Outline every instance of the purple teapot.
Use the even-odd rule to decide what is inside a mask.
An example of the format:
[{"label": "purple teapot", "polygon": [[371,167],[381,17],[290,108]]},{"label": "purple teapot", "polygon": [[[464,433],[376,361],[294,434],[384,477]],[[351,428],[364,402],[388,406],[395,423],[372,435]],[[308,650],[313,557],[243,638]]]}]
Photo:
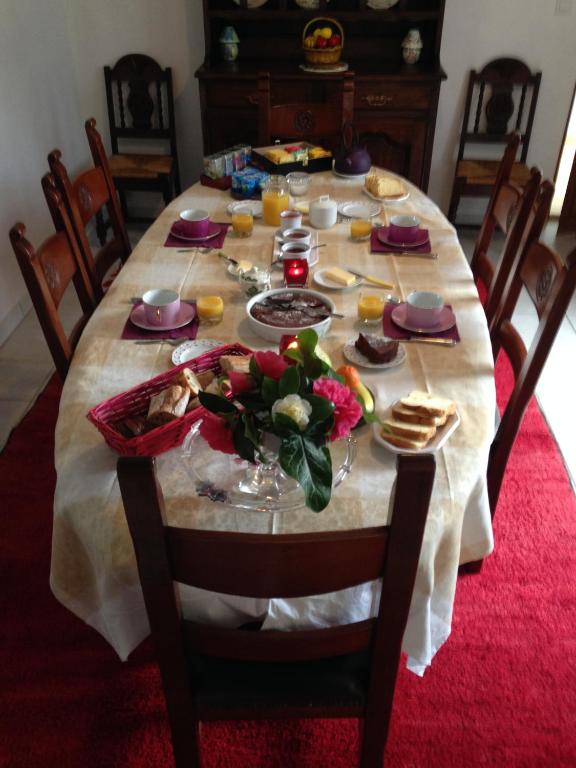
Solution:
[{"label": "purple teapot", "polygon": [[334,169],[337,173],[344,175],[354,176],[368,173],[372,164],[371,158],[365,147],[360,145],[357,132],[351,123],[346,123],[342,130],[342,145],[335,158]]}]

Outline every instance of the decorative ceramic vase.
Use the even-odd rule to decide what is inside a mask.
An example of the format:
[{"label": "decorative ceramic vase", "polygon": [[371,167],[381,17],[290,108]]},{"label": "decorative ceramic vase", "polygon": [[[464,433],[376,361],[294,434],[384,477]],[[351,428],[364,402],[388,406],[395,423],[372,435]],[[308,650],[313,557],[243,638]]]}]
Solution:
[{"label": "decorative ceramic vase", "polygon": [[423,45],[419,30],[417,29],[411,29],[402,42],[403,60],[408,64],[415,64],[419,59]]},{"label": "decorative ceramic vase", "polygon": [[235,61],[237,59],[239,51],[238,45],[239,39],[235,30],[231,25],[224,28],[224,29],[219,39],[221,46],[222,56],[224,61],[231,62]]}]

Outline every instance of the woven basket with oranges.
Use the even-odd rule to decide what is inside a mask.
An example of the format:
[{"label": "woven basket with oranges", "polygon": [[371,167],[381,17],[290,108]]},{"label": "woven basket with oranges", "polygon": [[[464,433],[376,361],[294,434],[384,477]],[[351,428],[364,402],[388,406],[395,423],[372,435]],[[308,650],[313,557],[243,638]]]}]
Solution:
[{"label": "woven basket with oranges", "polygon": [[337,20],[324,17],[317,17],[310,20],[304,28],[302,36],[302,45],[307,63],[313,65],[325,65],[336,64],[340,59],[344,42],[344,35],[343,28]]}]

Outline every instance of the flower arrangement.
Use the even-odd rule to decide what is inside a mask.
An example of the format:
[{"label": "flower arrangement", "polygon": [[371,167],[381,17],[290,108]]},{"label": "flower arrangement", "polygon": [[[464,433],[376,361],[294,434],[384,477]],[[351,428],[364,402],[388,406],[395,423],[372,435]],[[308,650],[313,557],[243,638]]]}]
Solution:
[{"label": "flower arrangement", "polygon": [[251,462],[266,461],[262,446],[268,435],[275,435],[279,443],[278,462],[286,474],[296,480],[303,489],[307,507],[318,512],[325,508],[330,500],[332,485],[332,465],[327,443],[346,436],[366,414],[361,400],[321,354],[317,347],[318,337],[315,331],[308,329],[298,334],[296,346],[280,354],[273,352],[255,352],[250,360],[249,373],[228,372],[231,398],[204,392],[199,393],[200,401],[207,411],[198,431],[213,450],[235,454]]}]

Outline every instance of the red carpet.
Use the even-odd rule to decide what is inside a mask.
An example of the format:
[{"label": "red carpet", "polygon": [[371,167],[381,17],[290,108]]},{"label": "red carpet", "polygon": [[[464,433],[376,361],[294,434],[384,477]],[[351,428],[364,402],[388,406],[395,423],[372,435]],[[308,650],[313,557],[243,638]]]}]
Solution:
[{"label": "red carpet", "polygon": [[[576,505],[554,442],[536,405],[532,402],[509,465],[496,520],[496,549],[480,575],[459,579],[452,635],[422,680],[401,669],[386,764],[394,768],[468,768],[492,766],[532,768],[576,766],[576,588]],[[0,767],[9,768],[169,768],[172,762],[162,697],[149,641],[123,666],[107,643],[55,601],[48,587],[52,496],[55,479],[52,463],[54,426],[57,414],[59,387],[53,380],[0,455],[2,498],[2,534],[0,538]],[[348,768],[356,765],[357,727],[352,721],[214,724],[203,729],[206,768]],[[499,364],[499,396],[510,374]]]}]

